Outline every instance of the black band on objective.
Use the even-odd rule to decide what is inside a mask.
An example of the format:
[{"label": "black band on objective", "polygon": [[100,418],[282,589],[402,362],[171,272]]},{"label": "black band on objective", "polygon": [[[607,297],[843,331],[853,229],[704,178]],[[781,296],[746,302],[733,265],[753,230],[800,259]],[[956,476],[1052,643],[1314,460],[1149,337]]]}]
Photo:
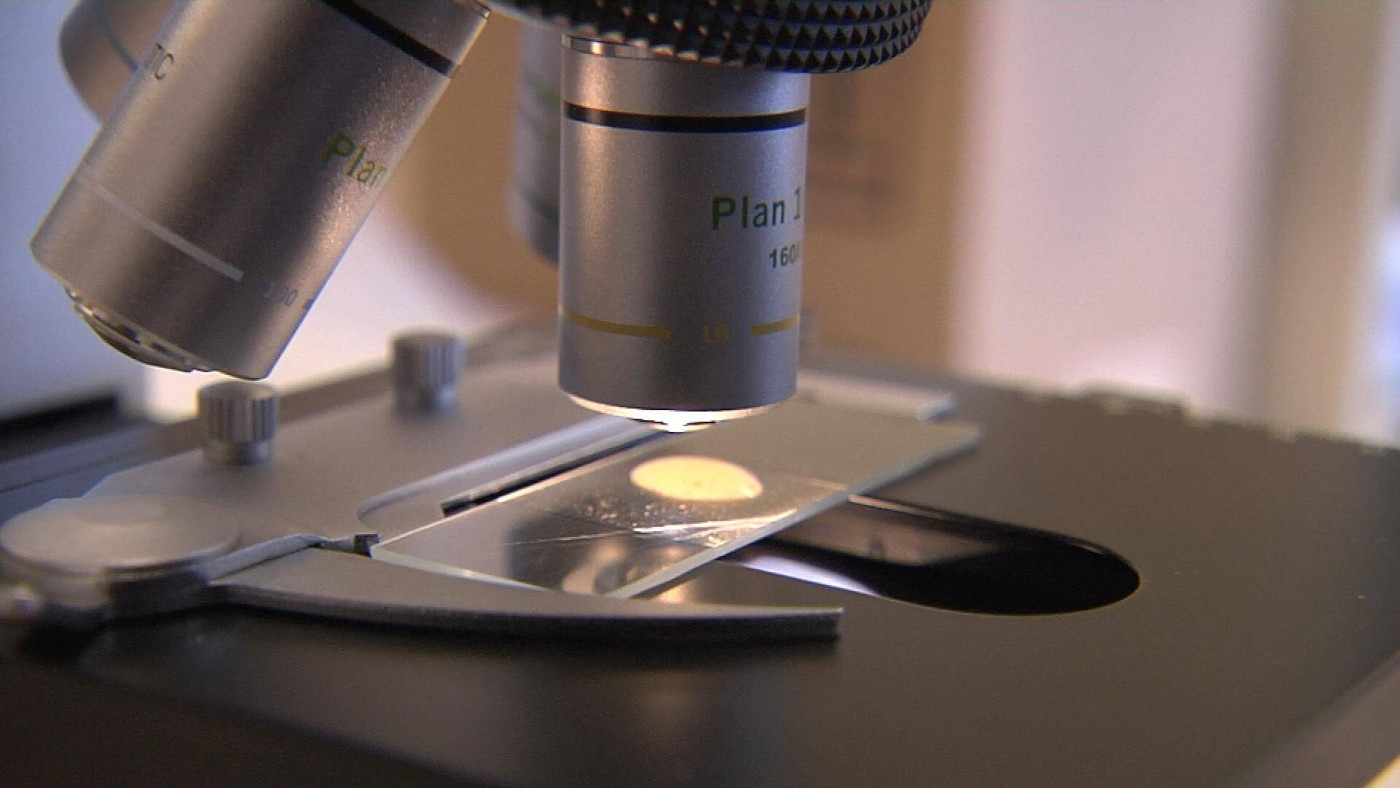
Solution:
[{"label": "black band on objective", "polygon": [[609,127],[645,131],[684,133],[737,133],[770,131],[796,127],[805,123],[806,109],[800,109],[781,113],[740,116],[669,116],[618,112],[587,107],[565,102],[565,116],[572,120]]},{"label": "black band on objective", "polygon": [[451,78],[457,65],[450,59],[418,41],[411,36],[352,0],[320,0],[326,5],[362,27],[367,31],[433,70]]}]

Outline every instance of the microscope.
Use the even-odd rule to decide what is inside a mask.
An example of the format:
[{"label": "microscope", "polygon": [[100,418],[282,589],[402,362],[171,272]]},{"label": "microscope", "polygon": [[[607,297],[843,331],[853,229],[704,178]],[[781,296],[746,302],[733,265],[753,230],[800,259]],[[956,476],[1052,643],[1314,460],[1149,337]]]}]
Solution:
[{"label": "microscope", "polygon": [[[559,41],[537,57],[559,59],[559,149],[536,153],[533,175],[558,202],[515,206],[535,248],[559,261],[558,334],[525,331],[480,342],[466,364],[457,338],[424,333],[397,338],[389,370],[286,396],[252,381],[205,387],[195,423],[112,433],[0,464],[0,697],[7,785],[121,777],[236,785],[360,779],[383,784],[622,785],[1370,785],[1394,778],[1400,703],[1400,451],[1195,414],[1185,407],[1111,392],[1069,393],[1007,388],[835,354],[800,356],[807,88],[812,75],[878,65],[912,45],[930,5],[923,0],[508,2],[488,9],[522,18]],[[273,367],[450,76],[472,72],[468,51],[489,10],[468,0],[195,0],[178,5],[118,78],[81,42],[85,28],[118,43],[164,14],[164,4],[86,2],[65,34],[65,59],[91,104],[114,100],[101,131],[34,238],[33,252],[104,341],[145,364],[258,380]]]},{"label": "microscope", "polygon": [[[540,468],[511,467],[496,489],[538,485],[589,457],[647,442],[631,421],[681,433],[768,411],[796,390],[809,74],[876,65],[910,46],[928,9],[925,3],[824,6],[511,7],[509,11],[552,26],[558,39],[560,109],[555,200],[559,206],[556,249],[562,283],[557,380],[569,399],[588,410],[628,419],[560,449]],[[366,216],[418,127],[464,58],[489,13],[484,6],[450,0],[175,4],[140,61],[118,92],[100,132],[32,241],[35,257],[64,286],[80,316],[109,344],[140,362],[178,370],[215,370],[251,380],[267,375]],[[525,507],[498,524],[496,553],[510,556],[483,569],[481,545],[453,547],[452,569],[534,586],[630,597],[900,472],[970,445],[973,429],[923,425],[864,463],[810,463],[807,476],[761,480],[748,470],[766,442],[796,456],[812,435],[798,407],[727,437],[697,436],[633,467],[621,511],[585,518],[605,538],[623,519],[634,538],[625,561],[565,549],[565,539],[583,539],[577,521],[561,529],[547,560],[512,549],[540,512]],[[266,545],[321,546],[349,541],[388,558],[393,538],[412,534],[403,524],[365,534],[257,534],[233,524],[195,546],[175,547],[213,514],[167,514],[164,500],[133,505],[155,513],[122,536],[73,538],[91,512],[19,520],[7,529],[7,556],[30,586],[50,586],[40,606],[56,619],[120,616],[112,588],[99,581],[99,601],[68,593],[35,567],[75,570],[62,545],[108,541],[142,545],[138,559],[119,547],[99,564],[104,570],[177,565],[229,552],[267,558]],[[214,464],[251,465],[268,461],[277,400],[265,390],[234,385],[209,388],[199,401],[209,432],[205,457]],[[123,47],[113,30],[151,22],[161,5],[92,2],[80,7],[64,31],[65,58],[96,106],[114,91],[99,58]],[[461,352],[449,338],[410,337],[397,346],[398,412],[451,411]],[[437,508],[476,518],[512,510],[465,488]],[[550,505],[596,507],[605,497],[590,476],[577,499]],[[419,545],[392,560],[439,564],[442,548]],[[348,495],[360,503],[400,486],[378,479]],[[430,476],[456,477],[450,443]],[[830,610],[806,613],[830,628]],[[206,498],[209,492],[187,489],[177,497]],[[411,447],[418,464],[435,451]],[[173,598],[132,609],[184,604]],[[698,512],[720,500],[726,512]],[[224,498],[248,506],[246,492]],[[306,502],[326,502],[324,489]]]}]

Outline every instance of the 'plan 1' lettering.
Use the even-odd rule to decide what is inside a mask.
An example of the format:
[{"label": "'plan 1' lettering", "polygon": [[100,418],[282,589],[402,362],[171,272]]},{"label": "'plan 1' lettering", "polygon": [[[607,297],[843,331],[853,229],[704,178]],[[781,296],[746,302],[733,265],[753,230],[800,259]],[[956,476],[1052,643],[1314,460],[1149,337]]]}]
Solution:
[{"label": "'plan 1' lettering", "polygon": [[715,232],[723,227],[737,225],[741,229],[773,227],[802,219],[802,188],[796,188],[791,198],[764,201],[756,200],[745,194],[738,197],[721,195],[712,197],[711,228]]}]

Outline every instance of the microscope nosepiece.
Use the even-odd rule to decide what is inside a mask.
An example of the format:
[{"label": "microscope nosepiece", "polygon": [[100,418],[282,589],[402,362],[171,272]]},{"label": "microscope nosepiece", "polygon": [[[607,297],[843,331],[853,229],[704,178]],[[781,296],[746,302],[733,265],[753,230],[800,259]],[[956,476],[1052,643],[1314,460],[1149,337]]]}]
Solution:
[{"label": "microscope nosepiece", "polygon": [[793,393],[797,371],[809,75],[708,66],[653,56],[628,46],[572,38],[564,53],[560,257],[560,384],[567,393],[590,408],[678,429],[746,415],[782,401]]}]

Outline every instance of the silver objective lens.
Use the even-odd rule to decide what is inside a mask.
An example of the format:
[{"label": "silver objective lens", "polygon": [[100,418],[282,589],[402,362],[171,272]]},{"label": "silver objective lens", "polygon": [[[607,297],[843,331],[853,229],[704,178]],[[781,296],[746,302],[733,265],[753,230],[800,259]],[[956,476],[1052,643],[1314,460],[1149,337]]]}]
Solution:
[{"label": "silver objective lens", "polygon": [[485,21],[485,9],[451,0],[324,0],[301,2],[193,0],[169,17],[33,241],[34,256],[66,287],[79,311],[108,342],[144,362],[179,369],[217,370],[245,378],[261,378],[270,371],[377,198],[411,139]]},{"label": "silver objective lens", "polygon": [[570,38],[564,52],[560,248],[561,304],[560,385],[585,407],[680,429],[749,414],[787,399],[794,391],[797,371],[809,75],[708,66],[657,57],[631,47]]}]

